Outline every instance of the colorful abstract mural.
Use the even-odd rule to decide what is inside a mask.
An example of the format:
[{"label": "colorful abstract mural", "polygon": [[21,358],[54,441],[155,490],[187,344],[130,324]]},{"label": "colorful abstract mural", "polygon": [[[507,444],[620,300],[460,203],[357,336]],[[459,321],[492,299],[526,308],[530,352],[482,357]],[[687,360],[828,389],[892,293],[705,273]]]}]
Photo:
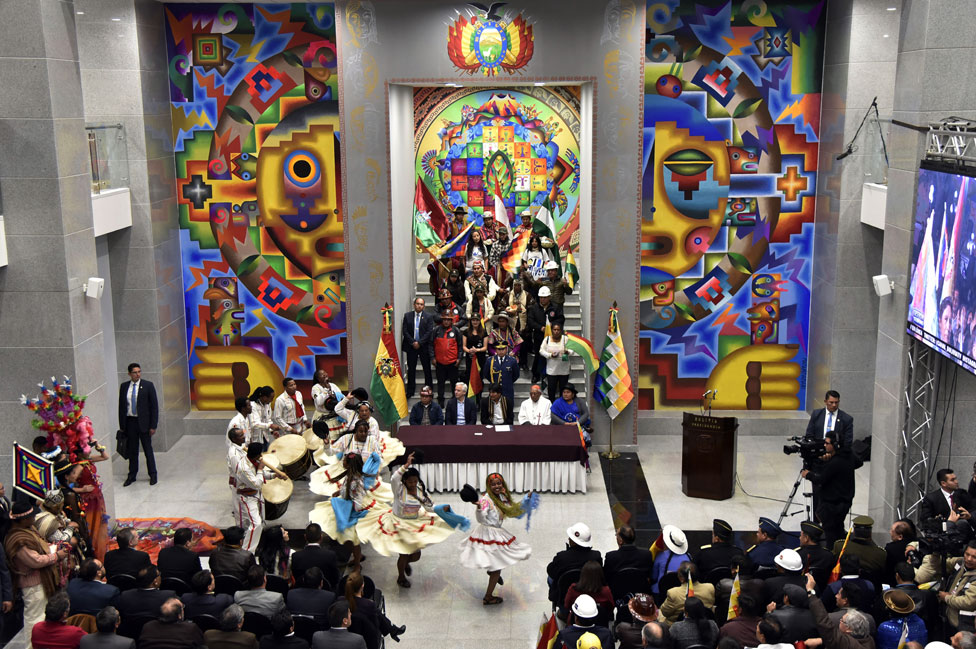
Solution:
[{"label": "colorful abstract mural", "polygon": [[477,88],[416,88],[414,97],[416,173],[447,214],[462,205],[469,209],[468,219],[480,226],[493,227],[495,184],[506,207],[509,221],[513,226],[519,223],[518,215],[528,209],[534,214],[548,198],[555,220],[558,246],[564,251],[575,251],[578,246],[580,166],[579,160],[580,92],[577,86],[481,89]]},{"label": "colorful abstract mural", "polygon": [[316,369],[326,369],[340,386],[346,383],[345,265],[341,190],[335,8],[331,3],[301,4],[265,5],[235,4],[167,4],[167,36],[192,404],[198,410],[232,410],[235,397],[247,395],[260,385],[279,387],[285,374],[308,386]]},{"label": "colorful abstract mural", "polygon": [[706,391],[713,390],[715,409],[803,410],[805,395],[823,51],[824,2],[771,3],[761,0],[684,2],[665,0],[647,2],[641,246],[639,407],[646,409],[681,409],[697,407]]}]

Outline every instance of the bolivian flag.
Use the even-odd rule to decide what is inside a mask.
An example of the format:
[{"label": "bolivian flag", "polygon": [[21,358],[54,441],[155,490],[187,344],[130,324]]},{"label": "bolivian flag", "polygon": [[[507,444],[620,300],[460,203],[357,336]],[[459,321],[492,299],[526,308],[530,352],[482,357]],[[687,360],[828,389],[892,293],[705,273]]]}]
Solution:
[{"label": "bolivian flag", "polygon": [[370,389],[375,405],[387,424],[391,425],[407,415],[409,411],[406,398],[402,372],[393,332],[393,309],[387,303],[381,310],[383,325],[370,384]]}]

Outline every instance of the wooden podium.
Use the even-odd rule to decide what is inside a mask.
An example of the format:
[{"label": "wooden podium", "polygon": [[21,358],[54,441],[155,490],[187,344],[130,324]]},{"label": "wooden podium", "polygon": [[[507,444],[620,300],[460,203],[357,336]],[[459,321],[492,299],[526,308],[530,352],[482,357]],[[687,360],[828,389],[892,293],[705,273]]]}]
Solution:
[{"label": "wooden podium", "polygon": [[736,417],[713,417],[685,412],[683,415],[682,458],[681,480],[683,493],[690,497],[718,500],[724,500],[732,497],[734,490],[734,482],[736,467],[736,432],[738,425]]}]

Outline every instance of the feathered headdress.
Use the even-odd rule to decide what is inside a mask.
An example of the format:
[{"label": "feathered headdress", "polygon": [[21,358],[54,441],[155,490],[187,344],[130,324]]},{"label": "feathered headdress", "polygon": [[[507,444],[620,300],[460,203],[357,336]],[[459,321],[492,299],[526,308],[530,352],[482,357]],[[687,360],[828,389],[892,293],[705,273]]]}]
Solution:
[{"label": "feathered headdress", "polygon": [[22,404],[29,408],[36,418],[32,422],[33,426],[46,434],[49,444],[61,446],[67,453],[72,462],[87,458],[94,443],[92,424],[89,418],[82,414],[86,396],[76,396],[73,392],[70,377],[64,377],[64,381],[59,383],[55,377],[51,377],[52,388],[48,388],[43,382],[38,384],[41,394],[39,398],[30,399],[24,395],[21,396]]}]

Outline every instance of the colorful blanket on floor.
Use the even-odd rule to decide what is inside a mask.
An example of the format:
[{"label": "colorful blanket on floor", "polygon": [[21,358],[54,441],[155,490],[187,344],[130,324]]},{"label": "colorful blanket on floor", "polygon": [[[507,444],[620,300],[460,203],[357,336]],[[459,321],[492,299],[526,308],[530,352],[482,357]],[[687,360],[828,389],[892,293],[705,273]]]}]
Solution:
[{"label": "colorful blanket on floor", "polygon": [[[139,539],[136,549],[146,552],[150,555],[152,562],[156,563],[159,551],[172,543],[172,537],[177,529],[184,528],[189,528],[193,530],[193,541],[190,549],[197,553],[206,553],[212,551],[223,538],[220,530],[204,522],[189,518],[121,518],[115,520],[115,526],[111,534],[113,538],[118,529],[130,527],[136,531]],[[117,542],[113,539],[109,541],[108,550],[118,549]]]}]

